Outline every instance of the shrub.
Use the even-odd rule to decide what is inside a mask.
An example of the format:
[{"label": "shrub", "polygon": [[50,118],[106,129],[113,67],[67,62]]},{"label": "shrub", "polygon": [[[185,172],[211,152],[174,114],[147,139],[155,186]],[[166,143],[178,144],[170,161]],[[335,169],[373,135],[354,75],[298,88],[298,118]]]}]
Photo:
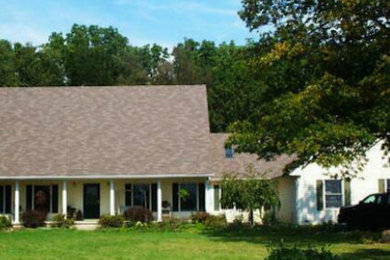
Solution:
[{"label": "shrub", "polygon": [[269,226],[277,224],[277,220],[275,214],[271,211],[265,211],[263,216],[262,221],[263,225],[265,225]]},{"label": "shrub", "polygon": [[198,211],[200,212],[193,213],[191,216],[191,218],[192,222],[197,223],[205,223],[205,222],[209,217],[210,219],[210,214],[206,212],[202,211]]},{"label": "shrub", "polygon": [[234,219],[228,226],[230,230],[240,230],[245,226],[243,222],[243,216],[241,215],[239,215],[234,218]]},{"label": "shrub", "polygon": [[302,249],[295,246],[290,248],[286,247],[282,244],[276,248],[272,248],[270,255],[265,260],[310,260],[314,259],[319,260],[337,260],[341,259],[340,257],[335,255],[328,250],[322,248],[320,250],[313,248],[306,248]]},{"label": "shrub", "polygon": [[126,220],[130,220],[132,222],[137,223],[135,222],[147,223],[151,222],[153,218],[151,211],[143,207],[139,206],[135,206],[128,209],[124,212],[124,216]]},{"label": "shrub", "polygon": [[4,229],[12,227],[12,224],[8,217],[4,216],[0,216],[0,229]]},{"label": "shrub", "polygon": [[118,228],[123,226],[124,222],[124,217],[121,215],[116,215],[112,216],[108,215],[102,215],[99,220],[99,223],[101,227],[106,228]]},{"label": "shrub", "polygon": [[51,226],[53,227],[62,228],[70,228],[74,223],[73,219],[69,218],[65,218],[65,215],[63,214],[57,214],[53,216],[53,222]]},{"label": "shrub", "polygon": [[24,226],[30,228],[35,228],[45,226],[45,222],[47,214],[44,212],[33,210],[29,210],[22,213],[21,217],[23,225]]},{"label": "shrub", "polygon": [[206,219],[204,223],[207,228],[214,228],[218,229],[222,228],[226,228],[227,225],[225,216],[224,215],[214,216],[211,215]]}]

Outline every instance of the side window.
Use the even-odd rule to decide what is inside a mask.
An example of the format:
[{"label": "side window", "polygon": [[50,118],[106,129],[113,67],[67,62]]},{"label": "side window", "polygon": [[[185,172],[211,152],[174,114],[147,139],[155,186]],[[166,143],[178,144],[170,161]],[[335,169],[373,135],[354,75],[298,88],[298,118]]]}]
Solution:
[{"label": "side window", "polygon": [[376,196],[375,195],[371,195],[367,197],[362,201],[365,205],[366,204],[375,203],[375,200]]},{"label": "side window", "polygon": [[338,208],[342,206],[342,187],[341,180],[325,180],[325,202],[326,208]]},{"label": "side window", "polygon": [[386,190],[389,194],[390,192],[390,179],[387,179],[387,183],[385,184],[387,184],[386,186]]},{"label": "side window", "polygon": [[386,196],[384,195],[380,195],[378,196],[377,197],[376,204],[384,204],[385,202]]}]

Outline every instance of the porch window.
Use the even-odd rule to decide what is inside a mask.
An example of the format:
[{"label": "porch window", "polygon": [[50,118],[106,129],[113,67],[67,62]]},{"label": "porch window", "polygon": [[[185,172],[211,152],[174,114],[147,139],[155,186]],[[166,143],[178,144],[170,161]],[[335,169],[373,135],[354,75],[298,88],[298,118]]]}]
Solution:
[{"label": "porch window", "polygon": [[149,203],[150,195],[150,185],[140,184],[135,184],[137,185],[133,185],[133,205],[136,206],[141,206],[147,208],[149,208],[150,202]]},{"label": "porch window", "polygon": [[42,211],[50,213],[58,213],[58,185],[26,185],[26,209],[29,210],[33,209],[35,210]]},{"label": "porch window", "polygon": [[[205,211],[205,183],[173,183],[172,190],[173,211]],[[181,190],[185,191],[184,193],[188,195],[184,197],[180,196]]]},{"label": "porch window", "polygon": [[326,208],[338,208],[342,206],[342,185],[341,180],[325,180],[325,202]]},{"label": "porch window", "polygon": [[3,185],[5,186],[0,186],[0,213],[5,214],[11,213],[11,194],[12,192],[11,185]]},{"label": "porch window", "polygon": [[153,184],[126,184],[125,187],[125,203],[126,207],[137,206],[141,206],[153,211],[157,211],[157,186],[154,182]]},{"label": "porch window", "polygon": [[181,185],[180,183],[179,193],[181,189],[182,190],[186,190],[188,195],[188,196],[181,198],[180,199],[180,209],[183,211],[196,211],[197,209],[197,184],[195,183],[182,183]]}]

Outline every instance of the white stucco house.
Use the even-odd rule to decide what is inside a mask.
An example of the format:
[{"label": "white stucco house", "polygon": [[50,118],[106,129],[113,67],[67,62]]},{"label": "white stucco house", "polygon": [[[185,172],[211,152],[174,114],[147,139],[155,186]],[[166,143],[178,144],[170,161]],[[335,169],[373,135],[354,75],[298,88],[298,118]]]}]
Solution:
[{"label": "white stucco house", "polygon": [[[321,222],[331,220],[336,222],[338,209],[343,205],[356,203],[369,194],[390,189],[390,169],[384,166],[386,161],[381,158],[379,144],[370,150],[368,164],[362,173],[362,179],[354,179],[349,182],[331,179],[322,168],[315,165],[299,168],[287,174],[282,170],[292,159],[287,156],[281,156],[272,161],[258,160],[255,154],[235,154],[233,149],[225,149],[226,134],[210,133],[206,87],[202,86],[152,86],[0,88],[0,213],[11,217],[14,224],[19,224],[21,212],[36,208],[36,193],[46,194],[47,198],[45,209],[48,213],[48,220],[56,213],[66,214],[70,207],[81,211],[85,220],[96,220],[103,214],[122,214],[127,207],[142,206],[151,210],[156,220],[161,221],[166,214],[183,218],[197,211],[206,211],[212,214],[230,214],[231,210],[222,209],[220,204],[222,176],[227,172],[243,173],[247,164],[252,163],[259,172],[267,172],[269,177],[277,179],[282,207],[275,214],[280,221],[300,224]],[[184,201],[177,196],[180,189],[187,189],[190,197]]]}]

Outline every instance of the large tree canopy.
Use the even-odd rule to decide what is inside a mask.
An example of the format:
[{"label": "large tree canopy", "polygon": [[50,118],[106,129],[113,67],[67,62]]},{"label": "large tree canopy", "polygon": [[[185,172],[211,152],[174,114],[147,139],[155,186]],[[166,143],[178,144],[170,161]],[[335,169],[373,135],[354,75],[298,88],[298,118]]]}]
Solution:
[{"label": "large tree canopy", "polygon": [[[380,140],[384,140],[383,149],[388,152],[390,145],[390,2],[386,0],[288,0],[284,1],[272,0],[244,0],[240,15],[250,29],[262,31],[266,28],[272,28],[271,32],[263,33],[259,46],[259,52],[251,61],[257,79],[264,82],[267,87],[266,95],[270,98],[250,114],[247,119],[232,125],[230,130],[235,134],[230,138],[229,143],[238,145],[237,150],[255,153],[264,158],[271,158],[276,155],[284,154],[297,155],[297,160],[290,166],[316,162],[326,167],[351,165],[352,161],[365,158],[365,153],[372,145]],[[365,160],[360,160],[357,171]]]}]

